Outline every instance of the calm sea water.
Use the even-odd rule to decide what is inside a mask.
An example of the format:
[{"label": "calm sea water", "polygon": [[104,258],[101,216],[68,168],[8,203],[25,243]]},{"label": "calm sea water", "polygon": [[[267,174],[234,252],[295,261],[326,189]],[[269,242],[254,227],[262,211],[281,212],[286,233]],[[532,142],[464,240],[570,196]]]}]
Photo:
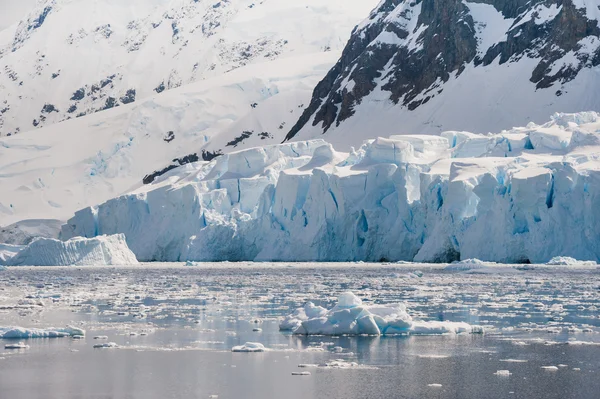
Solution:
[{"label": "calm sea water", "polygon": [[[550,269],[453,272],[424,267],[352,265],[345,267],[325,265],[306,265],[302,267],[249,265],[208,267],[72,268],[11,269],[0,273],[0,326],[61,327],[72,323],[88,330],[85,339],[30,339],[28,351],[0,350],[0,398],[210,398],[337,398],[600,398],[600,321],[597,308],[600,304],[600,274],[597,269],[567,271]],[[414,318],[461,321],[485,325],[488,332],[483,335],[391,337],[298,337],[278,331],[278,319],[309,299],[325,306],[334,305],[337,294],[350,289],[369,303],[406,302]],[[231,348],[249,341],[262,343],[272,350],[262,353],[231,353]],[[116,349],[93,349],[100,334],[119,345]],[[496,376],[497,370],[509,370],[510,376]],[[311,376],[294,376],[298,371],[309,371]],[[301,363],[316,366],[300,368]]]}]

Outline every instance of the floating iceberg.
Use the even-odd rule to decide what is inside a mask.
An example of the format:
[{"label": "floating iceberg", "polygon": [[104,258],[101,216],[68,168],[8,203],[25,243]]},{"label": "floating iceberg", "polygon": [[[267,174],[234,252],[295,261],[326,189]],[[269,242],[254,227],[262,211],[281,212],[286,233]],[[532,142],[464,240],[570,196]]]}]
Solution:
[{"label": "floating iceberg", "polygon": [[18,350],[29,349],[29,345],[24,344],[23,342],[18,342],[20,343],[12,344],[7,344],[5,345],[5,349],[10,350]]},{"label": "floating iceberg", "polygon": [[[475,326],[462,322],[416,321],[407,313],[405,305],[401,304],[385,305],[363,305],[362,300],[350,292],[345,292],[338,298],[338,302],[332,309],[323,312],[313,310],[319,308],[310,303],[303,308],[298,309],[286,318],[280,325],[280,330],[291,330],[294,334],[305,335],[396,335],[400,334],[423,335],[468,333],[483,333],[483,327]],[[306,312],[307,307],[312,311]]]},{"label": "floating iceberg", "polygon": [[264,352],[267,350],[262,343],[257,343],[251,342],[247,342],[243,345],[239,346],[235,346],[232,348],[232,352],[243,352],[247,353],[260,352]]},{"label": "floating iceberg", "polygon": [[44,329],[15,327],[0,327],[0,339],[21,339],[44,338],[57,338],[73,336],[85,336],[85,330],[78,328],[69,326],[65,328],[48,328]]},{"label": "floating iceberg", "polygon": [[125,238],[122,234],[107,236],[98,236],[90,239],[82,238],[74,238],[67,241],[62,241],[54,239],[42,238],[36,239],[26,246],[21,247],[4,245],[0,247],[0,262],[8,266],[58,266],[81,265],[129,265],[138,263],[134,254],[127,246]]},{"label": "floating iceberg", "polygon": [[558,256],[553,258],[545,264],[547,265],[568,266],[573,266],[577,265],[582,266],[593,266],[597,264],[595,261],[580,261],[570,257]]},{"label": "floating iceberg", "polygon": [[113,342],[109,342],[107,343],[97,344],[93,345],[93,348],[96,349],[111,349],[118,348],[119,346],[119,345]]},{"label": "floating iceberg", "polygon": [[583,114],[556,114],[550,122],[487,135],[448,131],[438,137],[411,135],[369,140],[360,148],[349,153],[340,153],[322,139],[249,149],[221,156],[210,162],[199,162],[171,172],[169,177],[97,206],[80,210],[62,227],[61,238],[94,237],[101,234],[125,234],[129,247],[141,261],[381,261],[450,262],[465,259],[510,263],[544,263],[556,256],[568,256],[583,260],[600,261],[600,115],[592,112]]}]

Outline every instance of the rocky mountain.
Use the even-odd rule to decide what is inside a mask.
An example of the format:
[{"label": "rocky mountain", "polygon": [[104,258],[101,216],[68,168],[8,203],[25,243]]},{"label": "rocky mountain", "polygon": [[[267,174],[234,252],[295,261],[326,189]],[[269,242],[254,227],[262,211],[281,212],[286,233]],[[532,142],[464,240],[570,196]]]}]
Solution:
[{"label": "rocky mountain", "polygon": [[600,110],[600,1],[596,0],[383,0],[354,31],[340,59],[314,90],[312,100],[299,120],[288,133],[287,140],[317,137],[324,133],[330,141],[343,145],[358,144],[366,137],[402,133],[436,133],[446,130],[466,130],[485,133],[545,120],[555,111]]},{"label": "rocky mountain", "polygon": [[328,1],[305,0],[298,2],[283,2],[275,0],[135,0],[120,1],[55,0],[39,0],[26,17],[0,32],[0,136],[7,136],[124,105],[189,83],[211,78],[246,65],[292,56],[341,50],[348,39],[351,30],[376,4],[376,0]]}]

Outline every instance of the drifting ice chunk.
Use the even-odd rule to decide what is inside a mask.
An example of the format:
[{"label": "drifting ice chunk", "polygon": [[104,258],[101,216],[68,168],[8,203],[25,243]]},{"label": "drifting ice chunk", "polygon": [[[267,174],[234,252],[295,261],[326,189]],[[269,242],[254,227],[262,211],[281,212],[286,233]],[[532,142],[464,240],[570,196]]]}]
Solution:
[{"label": "drifting ice chunk", "polygon": [[5,345],[5,349],[10,350],[16,350],[29,349],[29,345],[24,344],[23,342],[18,342],[20,343],[12,344],[7,344]]},{"label": "drifting ice chunk", "polygon": [[93,345],[94,350],[95,349],[106,349],[117,348],[119,347],[118,344],[117,344],[113,342],[110,342],[108,343],[97,344]]},{"label": "drifting ice chunk", "polygon": [[267,350],[264,346],[263,344],[250,342],[247,342],[243,345],[239,346],[235,346],[232,348],[232,352],[243,352],[247,353],[260,352],[264,352]]},{"label": "drifting ice chunk", "polygon": [[557,265],[568,266],[577,265],[592,266],[598,264],[594,261],[580,261],[576,259],[569,257],[563,257],[560,256],[552,258],[548,263],[547,261],[546,265]]},{"label": "drifting ice chunk", "polygon": [[33,328],[11,327],[0,327],[0,339],[20,339],[43,338],[58,338],[72,336],[85,336],[85,330],[78,328],[69,326],[65,328],[53,328],[41,329]]},{"label": "drifting ice chunk", "polygon": [[74,238],[65,242],[54,239],[39,238],[21,249],[5,261],[7,266],[58,266],[81,265],[129,265],[138,263],[135,256],[128,247],[123,234],[118,234],[110,236],[99,236],[91,239],[83,238]]},{"label": "drifting ice chunk", "polygon": [[402,304],[384,305],[363,305],[361,300],[349,291],[340,295],[338,302],[333,308],[325,313],[321,312],[312,318],[301,318],[305,313],[302,307],[286,318],[283,323],[287,327],[298,326],[292,330],[295,334],[306,335],[379,335],[412,334],[418,335],[437,334],[483,333],[483,328],[479,326],[473,326],[463,322],[414,321],[406,311],[406,307]]}]

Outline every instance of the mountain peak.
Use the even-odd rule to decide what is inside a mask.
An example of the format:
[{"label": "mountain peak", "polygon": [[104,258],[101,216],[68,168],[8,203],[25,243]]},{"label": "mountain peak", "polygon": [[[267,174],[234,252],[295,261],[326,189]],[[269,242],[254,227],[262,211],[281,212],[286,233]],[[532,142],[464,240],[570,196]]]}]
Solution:
[{"label": "mountain peak", "polygon": [[[484,132],[508,128],[534,120],[539,122],[572,102],[586,86],[580,79],[583,70],[596,71],[600,61],[599,1],[551,0],[534,2],[523,0],[502,1],[498,0],[447,0],[443,2],[432,0],[411,1],[384,0],[354,32],[340,59],[316,88],[310,105],[287,136],[287,141],[295,137],[313,136],[333,130],[344,130],[343,125],[358,112],[366,119],[375,112],[385,113],[386,121],[395,120],[392,126],[407,123],[415,132],[432,133],[452,129],[465,129]],[[507,116],[500,118],[489,118],[487,122],[466,116],[492,110],[500,96],[511,100],[503,102],[501,111]],[[484,100],[458,110],[446,103],[464,101],[466,96],[481,96]],[[513,108],[522,108],[522,100],[535,97],[540,90],[550,100],[528,103],[527,112],[513,112]],[[580,98],[574,101],[579,109],[598,109],[600,104],[597,96],[584,101]],[[351,121],[352,129],[369,127],[361,122]],[[483,83],[489,89],[484,92],[477,90]],[[514,76],[518,76],[519,85],[515,87]]]}]

